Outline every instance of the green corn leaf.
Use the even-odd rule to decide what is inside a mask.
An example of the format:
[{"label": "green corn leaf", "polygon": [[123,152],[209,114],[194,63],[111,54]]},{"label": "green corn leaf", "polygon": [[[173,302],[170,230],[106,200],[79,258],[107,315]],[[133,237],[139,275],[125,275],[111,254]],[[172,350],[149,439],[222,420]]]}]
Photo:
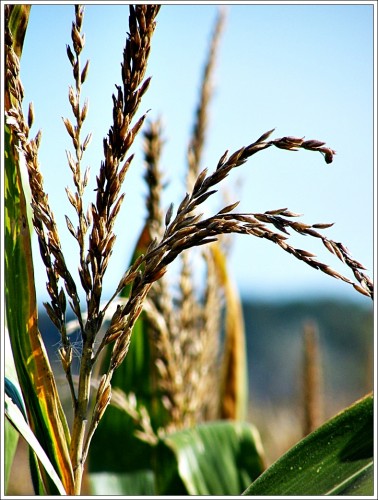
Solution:
[{"label": "green corn leaf", "polygon": [[[6,327],[5,332],[5,394],[10,397],[12,401],[18,408],[27,422],[25,405],[20,391],[21,391],[17,376],[17,371],[15,366],[11,348],[8,329]],[[5,449],[4,461],[5,469],[5,491],[7,491],[7,487],[12,466],[17,446],[18,440],[20,434],[7,418],[5,421],[5,437],[4,435]],[[31,476],[35,491],[39,494],[46,494],[41,475],[37,457],[32,448],[30,446],[29,451],[29,460]]]},{"label": "green corn leaf", "polygon": [[27,222],[25,200],[20,181],[19,167],[10,132],[6,126],[5,135],[6,156],[5,163],[5,293],[7,322],[18,379],[21,387],[30,424],[49,457],[64,478],[65,488],[68,492],[72,483],[72,473],[68,451],[69,441],[69,431],[60,402],[53,375],[37,324],[37,311],[29,229]]},{"label": "green corn leaf", "polygon": [[373,396],[369,395],[340,413],[302,440],[264,472],[243,494],[256,496],[265,495],[269,496],[282,495],[288,496],[329,495],[374,495],[373,468],[374,429],[373,412]]},{"label": "green corn leaf", "polygon": [[[9,421],[5,419],[4,426],[4,440],[5,444],[4,451],[4,491],[7,491],[8,484],[12,466],[18,443],[19,434]],[[17,389],[13,383],[7,378],[5,380],[5,394],[12,394],[12,398],[18,400],[18,405],[24,410],[22,399]]]},{"label": "green corn leaf", "polygon": [[[4,219],[5,239],[5,292],[6,318],[13,356],[30,426],[64,484],[64,489],[69,493],[73,491],[73,477],[69,455],[69,431],[45,348],[38,327],[38,323],[30,235],[25,196],[22,184],[20,159],[16,148],[17,140],[6,125],[4,135],[5,167]],[[12,33],[14,50],[20,57],[31,6],[13,5],[11,9],[9,24]],[[55,494],[59,492],[54,482],[44,470],[40,468],[42,476],[34,481],[36,492],[40,492],[39,483],[43,481],[45,492]],[[5,97],[6,111],[14,103],[6,87]]]},{"label": "green corn leaf", "polygon": [[43,449],[28,425],[23,414],[17,404],[15,404],[11,398],[7,394],[5,397],[5,414],[14,427],[25,439],[34,451],[36,454],[39,460],[54,483],[60,495],[66,495],[66,492],[54,468]]},{"label": "green corn leaf", "polygon": [[[18,403],[25,413],[24,405],[22,398],[17,388],[19,386],[17,378],[17,374],[10,346],[9,332],[6,326],[5,328],[5,340],[4,344],[5,356],[5,393],[12,397],[12,390],[15,398],[16,399],[20,398]],[[4,450],[4,490],[7,491],[7,487],[15,454],[16,452],[18,442],[19,434],[10,423],[7,419],[4,423],[4,441],[5,445]]]},{"label": "green corn leaf", "polygon": [[180,431],[162,438],[157,446],[156,455],[156,482],[159,495],[239,495],[251,479],[258,477],[264,469],[264,461],[259,435],[255,427],[247,423],[218,421],[199,425],[194,428]]},{"label": "green corn leaf", "polygon": [[18,408],[26,421],[26,414],[24,405],[21,394],[19,392],[17,388],[13,382],[5,376],[5,393],[12,401]]}]

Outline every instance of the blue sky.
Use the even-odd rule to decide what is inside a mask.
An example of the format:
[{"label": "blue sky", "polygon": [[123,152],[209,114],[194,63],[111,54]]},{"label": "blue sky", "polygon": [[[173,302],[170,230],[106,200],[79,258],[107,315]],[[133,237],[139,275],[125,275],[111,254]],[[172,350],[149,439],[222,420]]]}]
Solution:
[{"label": "blue sky", "polygon": [[[273,148],[261,152],[228,177],[224,186],[231,201],[241,200],[238,211],[259,212],[284,207],[301,214],[304,223],[335,222],[334,226],[326,231],[329,237],[346,245],[353,256],[367,267],[369,276],[373,276],[373,5],[360,2],[354,5],[314,5],[304,2],[300,5],[227,5],[227,21],[221,42],[215,78],[215,91],[210,112],[209,132],[203,165],[212,170],[226,149],[231,152],[254,141],[264,132],[275,127],[274,138],[289,135],[324,141],[337,152],[333,164],[327,165],[320,154],[308,151],[290,152]],[[214,5],[182,5],[163,5],[158,17],[147,74],[152,76],[151,85],[139,109],[140,114],[148,110],[150,119],[162,117],[166,142],[162,162],[168,184],[164,201],[166,209],[172,200],[176,207],[185,193],[184,177],[187,146],[193,121],[201,74],[218,7]],[[55,212],[68,262],[72,269],[77,268],[76,247],[65,227],[64,214],[75,217],[67,201],[64,188],[73,185],[64,151],[72,147],[61,117],[72,118],[67,95],[72,76],[66,53],[74,12],[74,5],[33,5],[21,60],[21,75],[25,90],[25,108],[33,100],[35,111],[34,135],[40,127],[43,133],[40,151],[40,163],[51,205]],[[120,65],[128,24],[128,6],[107,4],[86,6],[83,30],[87,38],[81,60],[90,59],[91,65],[81,96],[89,99],[89,110],[83,133],[93,132],[93,138],[82,165],[90,165],[92,182],[88,189],[86,201],[92,199],[95,176],[102,158],[102,140],[110,127],[114,84],[120,84]],[[234,236],[232,242],[230,271],[243,295],[288,298],[321,295],[358,298],[352,287],[304,265],[270,242],[247,236]],[[141,143],[137,140],[132,148],[135,158],[124,184],[125,201],[115,230],[117,241],[105,283],[105,295],[113,290],[133,248],[145,215],[144,198],[146,191],[142,178],[144,171]],[[292,245],[311,251],[334,268],[352,278],[348,270],[317,241],[292,235]],[[44,271],[35,245],[36,272],[41,278],[37,291],[40,299],[46,299]],[[222,200],[218,198],[212,207],[221,208]]]}]

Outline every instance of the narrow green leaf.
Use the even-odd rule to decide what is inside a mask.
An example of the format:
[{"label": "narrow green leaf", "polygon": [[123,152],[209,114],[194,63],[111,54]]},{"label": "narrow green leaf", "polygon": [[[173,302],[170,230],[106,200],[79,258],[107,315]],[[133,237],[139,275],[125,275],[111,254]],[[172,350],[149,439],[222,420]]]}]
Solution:
[{"label": "narrow green leaf", "polygon": [[17,388],[13,383],[11,380],[6,377],[5,378],[5,393],[19,409],[22,414],[26,420],[26,414],[24,404],[22,398],[22,397]]},{"label": "narrow green leaf", "polygon": [[[72,492],[73,478],[69,455],[69,432],[50,365],[38,326],[37,312],[30,235],[28,223],[25,197],[22,185],[19,157],[15,146],[16,140],[6,125],[5,128],[5,215],[4,219],[5,239],[5,292],[6,318],[18,379],[22,392],[30,424],[46,452],[61,476],[67,491]],[[47,493],[56,493],[56,488],[48,476],[45,476]],[[53,490],[47,489],[49,484]]]},{"label": "narrow green leaf", "polygon": [[[38,329],[37,308],[34,281],[34,274],[31,251],[30,233],[27,220],[25,197],[22,187],[19,159],[14,145],[16,141],[6,125],[5,130],[5,290],[6,316],[12,350],[18,377],[31,427],[54,465],[61,475],[66,490],[70,493],[73,482],[73,477],[69,455],[69,431],[43,341]],[[48,477],[46,483],[51,483]]]},{"label": "narrow green leaf", "polygon": [[[20,410],[26,421],[27,417],[24,402],[20,391],[21,391],[17,376],[17,371],[15,366],[11,348],[8,329],[6,327],[5,332],[5,392],[13,401]],[[5,434],[4,438],[5,446],[5,455],[4,459],[5,465],[5,491],[6,491],[15,451],[18,440],[20,434],[10,422],[7,418],[5,421]],[[46,491],[43,484],[37,458],[32,448],[29,448],[29,462],[32,481],[36,494],[45,495]]]},{"label": "narrow green leaf", "polygon": [[[26,421],[27,419],[24,402],[20,392],[16,369],[14,363],[12,352],[10,346],[9,333],[7,327],[5,330],[5,373],[14,380],[14,382],[6,376],[5,381],[5,394],[10,397],[19,409]],[[5,467],[5,491],[7,491],[7,487],[18,440],[20,434],[7,418],[5,421],[5,433],[4,437],[5,447],[5,453],[4,457]],[[42,481],[37,458],[32,448],[29,448],[29,456],[30,470],[35,491],[38,495],[44,495],[46,492]]]},{"label": "narrow green leaf", "polygon": [[373,414],[373,395],[368,395],[327,422],[318,429],[302,440],[263,473],[243,494],[248,495],[293,495],[297,496],[308,495],[333,495],[348,494],[354,491],[361,492],[365,495],[373,495],[373,433],[374,429]]},{"label": "narrow green leaf", "polygon": [[[5,445],[4,450],[4,490],[7,491],[7,487],[15,454],[16,452],[18,442],[19,434],[10,423],[6,419],[4,427],[4,441]],[[18,384],[16,368],[15,367],[10,345],[9,333],[7,327],[5,327],[5,340],[4,344],[5,356],[4,355],[5,363],[5,391],[9,396],[13,390],[16,398],[20,397],[21,401],[20,406],[24,408],[21,396],[17,388]],[[10,383],[13,387],[10,388]],[[8,387],[8,393],[7,390],[7,385]],[[18,397],[16,394],[17,391]]]},{"label": "narrow green leaf", "polygon": [[[61,476],[67,492],[73,491],[73,477],[69,455],[69,433],[52,372],[37,324],[37,310],[31,249],[30,233],[26,203],[22,182],[20,158],[16,148],[17,140],[6,125],[4,133],[5,173],[5,215],[4,219],[5,239],[5,290],[6,318],[17,375],[22,392],[30,425],[50,459]],[[15,5],[10,7],[9,28],[12,34],[13,49],[20,58],[30,10],[30,5]],[[56,493],[57,489],[55,483],[43,472],[46,493]],[[5,90],[5,107],[7,111],[14,103],[7,86]],[[40,477],[33,482],[37,492],[39,491]]]},{"label": "narrow green leaf", "polygon": [[194,428],[184,430],[162,438],[157,447],[156,454],[156,474],[157,488],[159,495],[239,495],[251,479],[258,477],[264,469],[263,453],[258,432],[255,427],[247,423],[219,421],[199,425]]},{"label": "narrow green leaf", "polygon": [[6,395],[5,398],[5,414],[14,427],[25,439],[35,452],[39,460],[54,483],[58,491],[62,495],[66,495],[66,492],[54,468],[46,454],[30,428],[18,406],[14,403],[10,397]]}]

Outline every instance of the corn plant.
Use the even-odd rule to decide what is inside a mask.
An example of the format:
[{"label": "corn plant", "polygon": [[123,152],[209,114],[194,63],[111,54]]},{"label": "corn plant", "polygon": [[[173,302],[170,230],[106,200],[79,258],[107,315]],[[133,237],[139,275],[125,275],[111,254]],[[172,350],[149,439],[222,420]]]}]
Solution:
[{"label": "corn plant", "polygon": [[[206,136],[206,117],[211,94],[211,78],[224,15],[218,17],[203,76],[202,87],[187,155],[187,189],[175,211],[173,204],[164,212],[160,199],[164,183],[159,162],[163,141],[160,121],[146,122],[146,114],[138,115],[138,108],[152,81],[145,76],[161,5],[130,6],[128,33],[121,64],[121,81],[112,97],[112,122],[103,143],[103,158],[97,173],[95,197],[86,208],[83,201],[88,183],[88,171],[82,171],[83,159],[92,135],[81,136],[88,109],[86,100],[82,105],[82,89],[89,74],[89,61],[81,61],[84,45],[84,6],[76,6],[67,54],[73,77],[68,96],[74,119],[62,119],[73,146],[66,156],[74,187],[66,189],[67,198],[76,213],[76,222],[66,216],[67,227],[78,248],[79,282],[67,265],[58,228],[45,188],[37,153],[42,139],[41,132],[30,138],[34,112],[32,104],[26,117],[22,110],[23,88],[20,79],[20,56],[29,13],[28,6],[5,6],[5,149],[5,290],[7,327],[20,391],[9,379],[7,383],[6,412],[8,419],[31,445],[30,463],[35,491],[39,494],[82,494],[87,461],[92,488],[98,493],[109,466],[115,467],[122,494],[306,494],[340,492],[353,488],[370,491],[372,472],[372,398],[371,394],[314,432],[264,473],[263,451],[257,429],[245,421],[246,387],[244,337],[238,294],[227,271],[227,234],[244,234],[268,240],[300,261],[355,288],[356,292],[373,299],[373,284],[361,264],[352,257],[345,246],[322,234],[332,223],[307,224],[288,208],[269,210],[262,213],[239,213],[235,201],[206,218],[200,212],[207,199],[213,196],[231,171],[244,164],[254,155],[272,147],[288,151],[303,150],[320,153],[327,164],[331,164],[336,152],[322,141],[289,136],[272,138],[273,129],[261,134],[255,141],[230,154],[226,150],[212,170],[202,167],[202,153]],[[103,300],[103,282],[116,240],[114,226],[124,199],[122,188],[134,157],[132,150],[136,135],[144,133],[147,193],[147,218],[130,263],[123,270],[110,298]],[[60,336],[59,355],[69,388],[73,416],[70,420],[63,406],[38,325],[27,206],[20,163],[25,162],[30,192],[31,220],[46,271],[49,300],[43,305]],[[354,280],[344,276],[306,250],[290,245],[290,231],[319,240],[353,272]],[[68,309],[72,310],[81,341],[79,374],[73,371],[73,347],[67,317]],[[206,282],[201,296],[195,291],[192,252],[204,265]],[[165,275],[174,261],[180,261],[179,285],[173,290]],[[124,460],[112,455],[111,442],[121,439],[126,449]],[[225,308],[225,340],[220,336]],[[79,297],[80,287],[85,293],[84,309]],[[340,474],[336,482],[330,479],[336,468]],[[329,468],[319,464],[331,459]],[[334,442],[330,452],[325,445]]]}]

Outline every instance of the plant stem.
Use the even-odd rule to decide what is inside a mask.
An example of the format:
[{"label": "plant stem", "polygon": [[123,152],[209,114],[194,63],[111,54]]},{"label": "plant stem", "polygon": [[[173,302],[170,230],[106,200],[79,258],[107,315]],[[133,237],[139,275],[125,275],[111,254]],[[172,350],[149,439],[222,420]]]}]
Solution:
[{"label": "plant stem", "polygon": [[79,378],[78,397],[74,413],[74,419],[72,432],[70,454],[74,477],[74,494],[79,495],[81,490],[82,478],[84,469],[83,448],[87,419],[92,367],[93,344],[92,340],[84,342],[80,370]]}]

